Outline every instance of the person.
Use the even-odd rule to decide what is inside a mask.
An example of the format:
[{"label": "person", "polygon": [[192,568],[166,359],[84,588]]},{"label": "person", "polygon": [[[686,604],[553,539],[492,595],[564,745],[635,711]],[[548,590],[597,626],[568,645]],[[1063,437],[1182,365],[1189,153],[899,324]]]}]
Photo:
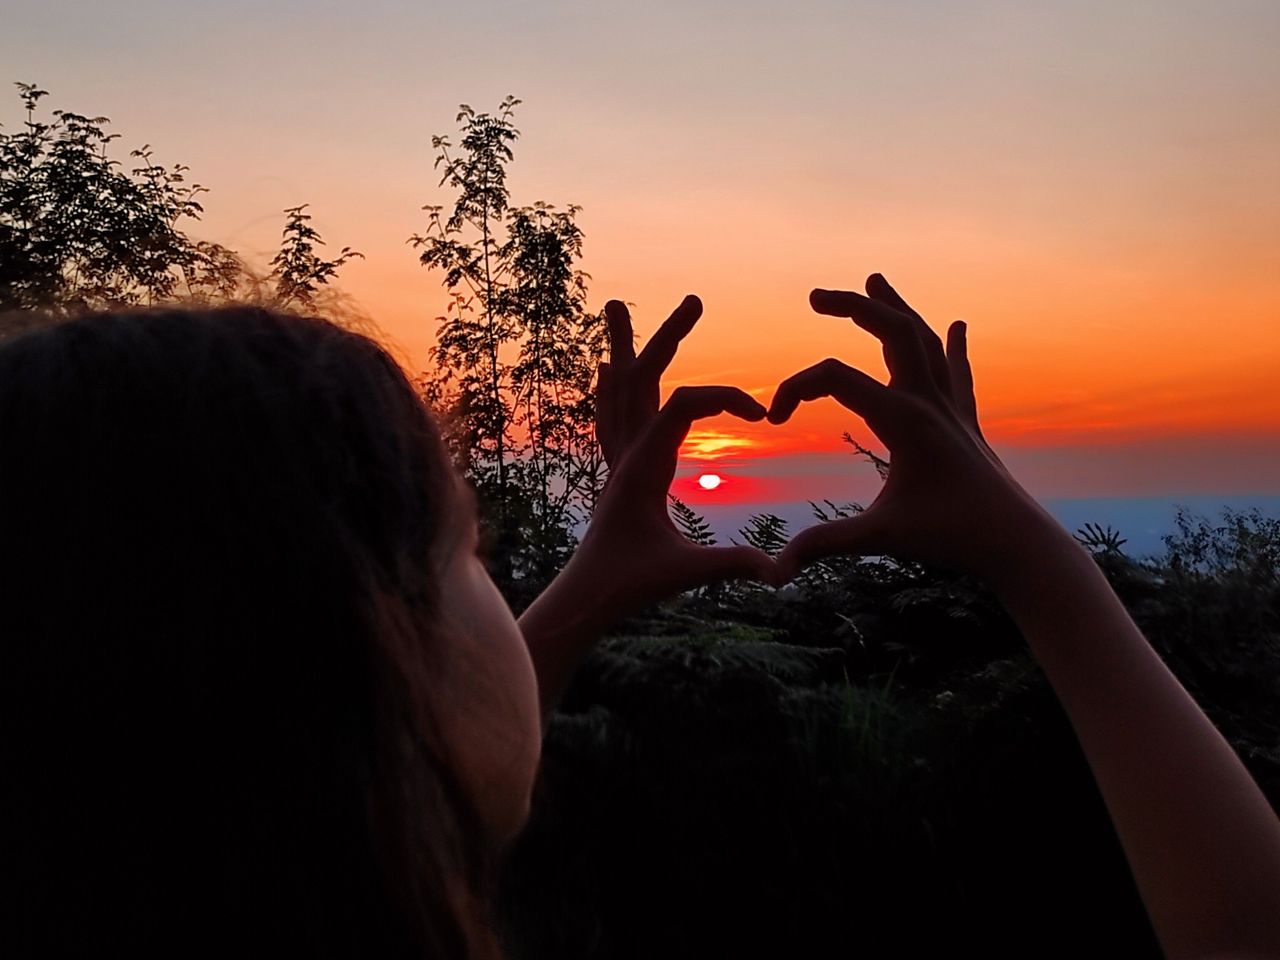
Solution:
[{"label": "person", "polygon": [[[660,404],[660,378],[702,313],[689,296],[637,354],[626,307],[609,302],[610,360],[599,369],[597,431],[611,475],[580,545],[559,576],[516,621],[477,559],[475,505],[450,464],[435,424],[398,367],[377,344],[317,320],[248,307],[97,315],[26,333],[0,348],[0,789],[0,852],[17,894],[6,901],[6,955],[88,952],[276,953],[322,956],[498,956],[485,911],[495,864],[528,815],[543,724],[582,657],[606,626],[629,611],[700,584],[744,575],[780,586],[811,560],[838,553],[892,553],[984,577],[1016,619],[1071,716],[1168,957],[1280,956],[1280,829],[1265,799],[1225,742],[1151,650],[1085,552],[1017,484],[981,436],[962,323],[942,342],[879,275],[866,293],[814,291],[816,311],[853,320],[884,343],[889,383],[828,359],[783,381],[767,408],[734,386],[680,387]],[[890,450],[892,467],[881,494],[861,515],[802,531],[776,560],[750,547],[700,547],[682,538],[665,509],[680,445],[696,419],[722,414],[783,425],[802,403],[828,395],[863,417]]]}]

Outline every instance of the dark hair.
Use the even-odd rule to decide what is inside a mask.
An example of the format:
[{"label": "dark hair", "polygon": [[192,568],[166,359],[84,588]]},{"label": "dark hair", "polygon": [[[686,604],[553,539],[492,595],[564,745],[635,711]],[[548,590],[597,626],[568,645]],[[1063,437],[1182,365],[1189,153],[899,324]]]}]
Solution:
[{"label": "dark hair", "polygon": [[267,954],[330,957],[483,955],[493,944],[473,906],[483,901],[492,857],[432,712],[432,683],[447,652],[437,636],[437,571],[456,482],[436,426],[397,364],[374,342],[322,321],[249,307],[98,314],[23,333],[0,348],[0,859],[12,892],[0,936],[6,955],[74,952]]}]

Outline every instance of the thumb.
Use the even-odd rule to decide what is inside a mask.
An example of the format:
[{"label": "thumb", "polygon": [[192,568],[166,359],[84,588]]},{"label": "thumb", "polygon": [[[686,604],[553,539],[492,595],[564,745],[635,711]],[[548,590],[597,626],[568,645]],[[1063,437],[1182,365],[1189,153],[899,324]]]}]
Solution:
[{"label": "thumb", "polygon": [[822,558],[838,555],[862,556],[883,553],[885,548],[878,516],[869,509],[852,517],[820,523],[797,533],[780,553],[777,562],[781,575],[789,582],[806,566]]},{"label": "thumb", "polygon": [[734,546],[730,547],[694,547],[696,554],[696,564],[691,564],[695,581],[690,586],[699,586],[730,579],[749,579],[779,587],[785,582],[774,559],[763,551],[751,546]]}]

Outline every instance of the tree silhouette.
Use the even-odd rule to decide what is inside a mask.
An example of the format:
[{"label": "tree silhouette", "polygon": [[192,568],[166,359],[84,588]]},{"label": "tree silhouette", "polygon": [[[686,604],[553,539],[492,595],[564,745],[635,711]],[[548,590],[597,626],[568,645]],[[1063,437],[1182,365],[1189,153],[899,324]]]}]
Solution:
[{"label": "tree silhouette", "polygon": [[[222,245],[190,237],[183,228],[204,213],[198,198],[209,191],[187,179],[189,168],[179,163],[169,167],[156,162],[149,143],[129,153],[135,164],[127,170],[109,153],[118,134],[108,132],[110,120],[55,109],[46,120],[37,115],[41,100],[49,94],[33,84],[16,84],[26,116],[21,129],[13,133],[0,132],[0,311],[42,311],[58,313],[176,301],[212,304],[251,299],[279,307],[317,310],[316,294],[349,259],[364,256],[345,246],[334,260],[323,260],[315,250],[324,244],[302,205],[287,209],[282,242],[265,285],[238,254]],[[328,311],[335,322],[350,322],[350,317],[339,311]]]},{"label": "tree silhouette", "polygon": [[433,136],[436,169],[443,171],[438,185],[456,190],[453,206],[428,205],[427,231],[409,238],[423,266],[440,271],[449,298],[431,357],[436,367],[422,382],[429,400],[448,412],[453,450],[480,494],[494,573],[512,599],[517,580],[529,585],[548,579],[561,565],[574,542],[573,529],[589,514],[603,481],[604,465],[593,431],[594,405],[591,382],[605,342],[604,316],[586,309],[587,275],[574,266],[582,254],[583,234],[576,222],[578,206],[559,208],[540,201],[528,206],[513,206],[505,182],[518,133],[512,117],[519,100],[508,96],[494,113],[479,113],[464,104],[457,116],[462,135],[456,148],[448,137]]},{"label": "tree silhouette", "polygon": [[[542,202],[509,212],[508,239],[502,250],[510,281],[500,298],[504,312],[512,317],[520,339],[519,351],[510,373],[513,406],[511,419],[519,435],[527,438],[527,452],[515,465],[521,485],[532,496],[538,530],[552,538],[581,518],[572,514],[575,504],[593,504],[604,466],[594,435],[594,399],[590,385],[604,345],[605,326],[602,316],[585,310],[587,276],[572,266],[582,250],[583,236],[575,221],[577,206],[560,210]],[[556,569],[560,558],[548,554],[542,558]]]},{"label": "tree silhouette", "polygon": [[458,191],[453,208],[445,218],[442,205],[425,205],[430,218],[426,232],[409,238],[423,266],[444,271],[444,284],[451,295],[446,315],[442,319],[433,357],[440,375],[433,384],[438,399],[449,394],[466,432],[467,466],[476,482],[484,483],[492,470],[498,504],[505,503],[507,491],[507,456],[510,402],[506,394],[507,371],[500,349],[516,337],[515,328],[498,299],[505,282],[505,266],[497,237],[509,200],[506,184],[506,167],[514,155],[510,145],[519,135],[512,118],[519,100],[508,95],[495,114],[479,113],[464,103],[456,117],[462,136],[457,151],[447,136],[432,136],[435,169],[443,171],[439,184]]},{"label": "tree silhouette", "polygon": [[272,271],[268,278],[275,281],[274,299],[279,305],[287,307],[312,307],[318,287],[328,284],[345,263],[354,258],[364,259],[364,254],[344,246],[335,260],[326,261],[317,254],[315,247],[325,245],[319,234],[310,224],[312,217],[304,212],[309,203],[283,210],[286,217],[280,249],[271,262]]},{"label": "tree silhouette", "polygon": [[197,244],[182,232],[183,221],[198,220],[203,209],[197,199],[205,188],[187,182],[185,165],[166,167],[154,162],[149,144],[129,153],[138,164],[127,171],[110,154],[110,145],[119,135],[107,131],[109,120],[56,109],[48,120],[38,118],[37,109],[47,93],[33,84],[19,83],[18,88],[26,115],[21,131],[0,134],[0,309],[77,309],[152,303],[174,298],[181,285],[213,275],[206,260],[222,251]]}]

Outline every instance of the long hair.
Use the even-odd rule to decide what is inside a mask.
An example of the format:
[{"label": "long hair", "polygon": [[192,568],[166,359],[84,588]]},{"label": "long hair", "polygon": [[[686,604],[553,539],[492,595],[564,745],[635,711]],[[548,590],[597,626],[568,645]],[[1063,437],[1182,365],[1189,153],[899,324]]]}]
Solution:
[{"label": "long hair", "polygon": [[439,631],[437,584],[454,480],[436,425],[395,362],[372,341],[319,320],[242,307],[99,314],[24,332],[0,348],[0,862],[10,892],[0,937],[5,955],[95,952],[351,957],[488,955],[494,946],[475,905],[484,901],[492,859],[433,712],[432,685],[448,652]]}]

